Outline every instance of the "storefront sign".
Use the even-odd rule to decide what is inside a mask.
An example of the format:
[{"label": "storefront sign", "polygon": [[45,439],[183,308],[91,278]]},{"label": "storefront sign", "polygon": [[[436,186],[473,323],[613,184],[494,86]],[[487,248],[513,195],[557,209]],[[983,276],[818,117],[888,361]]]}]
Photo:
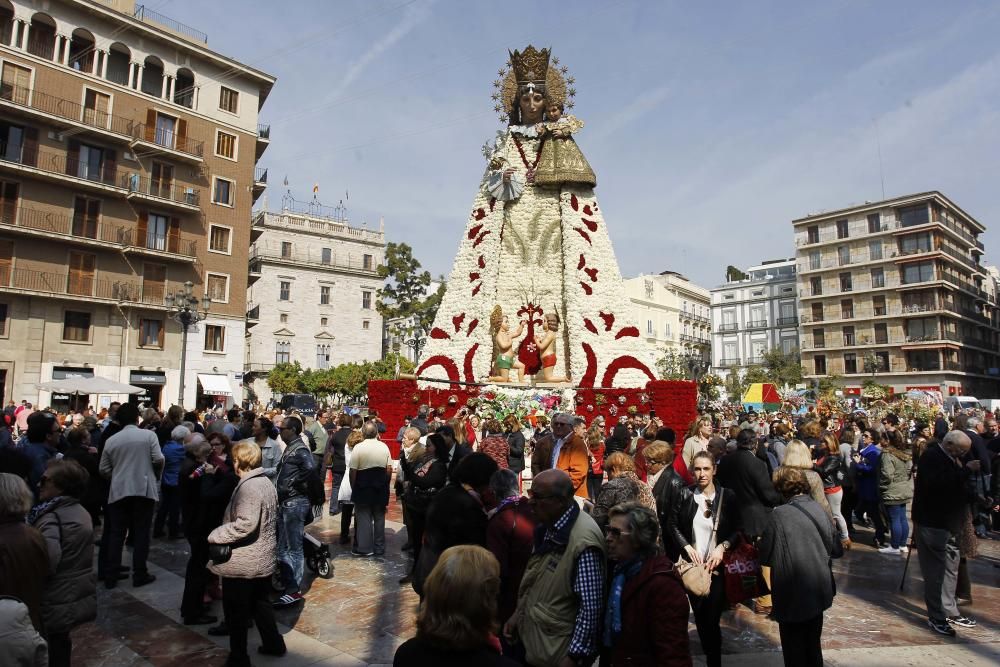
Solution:
[{"label": "storefront sign", "polygon": [[161,385],[166,384],[165,373],[159,372],[149,372],[131,371],[130,376],[129,383],[135,385],[145,385],[150,384]]},{"label": "storefront sign", "polygon": [[52,380],[60,380],[70,378],[87,378],[94,377],[94,373],[93,369],[89,368],[63,367],[54,367],[52,373]]}]

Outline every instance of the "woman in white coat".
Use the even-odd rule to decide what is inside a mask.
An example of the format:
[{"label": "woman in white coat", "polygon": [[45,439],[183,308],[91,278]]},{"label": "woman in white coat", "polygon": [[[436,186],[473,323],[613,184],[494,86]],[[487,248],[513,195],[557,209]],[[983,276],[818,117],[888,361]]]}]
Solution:
[{"label": "woman in white coat", "polygon": [[[339,543],[345,545],[351,543],[350,531],[354,505],[352,499],[352,491],[349,475],[344,475],[337,498],[341,508],[341,531]],[[356,445],[364,440],[360,430],[353,430],[348,437],[345,449],[345,464],[349,470],[352,451]]]}]

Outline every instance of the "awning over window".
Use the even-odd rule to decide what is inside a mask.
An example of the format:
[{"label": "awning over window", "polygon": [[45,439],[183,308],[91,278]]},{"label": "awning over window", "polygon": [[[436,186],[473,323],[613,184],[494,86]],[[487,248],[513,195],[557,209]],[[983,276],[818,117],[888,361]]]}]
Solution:
[{"label": "awning over window", "polygon": [[216,395],[231,396],[232,394],[228,379],[226,375],[204,374],[198,374],[197,378],[203,389],[203,393],[210,395]]}]

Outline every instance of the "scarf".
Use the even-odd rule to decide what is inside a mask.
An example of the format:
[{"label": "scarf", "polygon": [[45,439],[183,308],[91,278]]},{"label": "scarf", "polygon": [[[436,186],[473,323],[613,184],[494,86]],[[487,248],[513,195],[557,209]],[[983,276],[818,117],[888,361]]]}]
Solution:
[{"label": "scarf", "polygon": [[491,518],[506,507],[512,505],[516,505],[522,498],[521,494],[516,494],[501,500],[497,506],[488,512],[487,517]]},{"label": "scarf", "polygon": [[629,580],[639,573],[643,565],[642,559],[637,556],[629,561],[617,564],[613,572],[605,618],[603,643],[607,647],[613,647],[622,630],[622,622],[621,599],[624,587]]},{"label": "scarf", "polygon": [[26,522],[30,525],[34,525],[40,517],[54,506],[63,500],[63,496],[57,496],[47,501],[41,502],[32,507],[28,514],[27,513]]}]

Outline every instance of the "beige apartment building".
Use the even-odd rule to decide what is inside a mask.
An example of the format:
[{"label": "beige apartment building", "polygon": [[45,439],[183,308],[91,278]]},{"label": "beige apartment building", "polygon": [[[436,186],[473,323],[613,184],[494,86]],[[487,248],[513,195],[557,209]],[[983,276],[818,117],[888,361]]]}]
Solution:
[{"label": "beige apartment building", "polygon": [[[258,125],[258,113],[276,79],[208,48],[205,34],[126,0],[0,0],[0,384],[4,401],[27,399],[44,406],[68,407],[69,397],[38,391],[37,383],[77,375],[98,375],[144,387],[142,399],[162,408],[176,402],[180,386],[181,326],[171,318],[163,298],[191,281],[196,298],[206,293],[213,301],[206,320],[189,329],[184,404],[225,403],[241,397],[251,207],[266,185],[266,173],[255,167],[268,142],[269,129]],[[121,397],[90,397],[86,400],[95,405]]]},{"label": "beige apartment building", "polygon": [[987,397],[997,396],[1000,364],[997,345],[1000,330],[994,281],[980,261],[985,249],[979,237],[985,227],[939,191],[933,191],[812,215],[793,221],[796,247],[800,347],[803,365],[810,379],[832,374],[843,375],[847,394],[858,394],[864,380],[872,378],[898,392],[916,388]]},{"label": "beige apartment building", "polygon": [[642,360],[653,369],[658,360],[671,351],[678,355],[710,359],[711,334],[710,319],[710,298],[708,290],[692,282],[682,274],[672,271],[666,271],[653,275],[642,275],[624,280],[624,287],[631,304],[633,320],[638,328],[646,351],[646,357]]}]

